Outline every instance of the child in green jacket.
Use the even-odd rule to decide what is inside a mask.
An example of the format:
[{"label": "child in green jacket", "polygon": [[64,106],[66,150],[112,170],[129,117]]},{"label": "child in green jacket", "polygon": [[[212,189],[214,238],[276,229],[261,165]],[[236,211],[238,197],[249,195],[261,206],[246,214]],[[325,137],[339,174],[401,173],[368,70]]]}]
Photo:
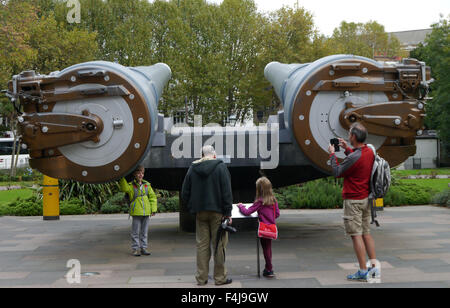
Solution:
[{"label": "child in green jacket", "polygon": [[150,216],[154,216],[157,211],[157,198],[149,182],[143,180],[145,171],[144,166],[138,166],[138,168],[133,172],[134,180],[128,184],[125,178],[122,178],[119,183],[121,191],[128,194],[130,202],[130,208],[129,212],[133,219],[132,224],[131,236],[132,242],[132,252],[133,256],[150,255],[150,252],[147,251],[148,243],[148,228]]}]

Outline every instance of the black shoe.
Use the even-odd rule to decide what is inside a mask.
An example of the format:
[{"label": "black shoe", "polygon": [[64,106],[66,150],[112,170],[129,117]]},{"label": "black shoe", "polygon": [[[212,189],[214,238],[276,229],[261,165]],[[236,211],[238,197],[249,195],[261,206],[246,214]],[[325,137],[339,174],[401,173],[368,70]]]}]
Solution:
[{"label": "black shoe", "polygon": [[264,268],[263,275],[265,277],[270,278],[274,278],[275,276],[274,272],[272,271],[268,271],[265,269]]},{"label": "black shoe", "polygon": [[220,284],[218,284],[216,283],[217,286],[226,285],[231,284],[232,283],[232,279],[227,279],[224,283]]},{"label": "black shoe", "polygon": [[147,256],[151,255],[151,253],[146,251],[146,249],[141,249],[141,254],[145,256]]}]

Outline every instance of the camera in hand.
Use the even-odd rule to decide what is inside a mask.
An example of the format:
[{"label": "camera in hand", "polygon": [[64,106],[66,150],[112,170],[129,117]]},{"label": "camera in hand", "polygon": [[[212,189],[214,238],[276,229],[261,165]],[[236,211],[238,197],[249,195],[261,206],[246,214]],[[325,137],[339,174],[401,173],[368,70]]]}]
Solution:
[{"label": "camera in hand", "polygon": [[229,219],[226,219],[222,222],[221,227],[222,229],[228,232],[232,233],[236,233],[237,231],[237,229],[229,225]]},{"label": "camera in hand", "polygon": [[335,152],[340,152],[339,141],[337,138],[332,139],[330,140],[330,144],[334,146],[335,150]]}]

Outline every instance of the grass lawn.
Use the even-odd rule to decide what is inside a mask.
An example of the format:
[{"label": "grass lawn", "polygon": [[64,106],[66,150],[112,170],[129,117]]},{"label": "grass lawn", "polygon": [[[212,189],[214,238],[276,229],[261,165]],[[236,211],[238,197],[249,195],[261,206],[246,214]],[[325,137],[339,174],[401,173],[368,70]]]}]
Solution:
[{"label": "grass lawn", "polygon": [[450,175],[450,168],[441,168],[439,169],[430,169],[410,170],[392,170],[392,173],[399,176],[404,177],[412,175],[430,175],[434,174],[439,175]]},{"label": "grass lawn", "polygon": [[432,188],[440,192],[441,192],[449,188],[448,184],[450,183],[450,179],[401,179],[403,180],[399,180],[399,182],[404,183],[413,183],[421,186],[426,187]]},{"label": "grass lawn", "polygon": [[1,191],[0,192],[0,205],[6,204],[13,201],[19,197],[25,197],[23,198],[31,197],[33,192],[33,190],[27,189],[21,189],[17,190]]}]

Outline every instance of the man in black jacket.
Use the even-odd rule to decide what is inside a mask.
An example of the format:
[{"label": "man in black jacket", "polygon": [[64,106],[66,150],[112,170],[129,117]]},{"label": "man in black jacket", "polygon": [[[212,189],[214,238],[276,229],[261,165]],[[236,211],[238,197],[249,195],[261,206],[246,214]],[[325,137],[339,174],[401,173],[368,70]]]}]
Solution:
[{"label": "man in black jacket", "polygon": [[[227,272],[225,266],[225,252],[228,239],[228,235],[226,231],[221,239],[217,239],[218,230],[221,224],[224,219],[229,219],[231,225],[232,197],[231,183],[229,171],[223,161],[216,159],[216,154],[213,146],[205,146],[202,150],[202,159],[194,162],[190,168],[184,180],[182,191],[182,200],[187,206],[191,213],[196,215],[197,266],[197,270],[196,279],[199,285],[206,285],[208,281],[209,267],[209,263],[211,256],[211,244],[214,248],[214,279],[216,285],[222,285],[229,284],[233,281],[227,278]],[[219,240],[219,244],[216,249],[217,240]]]}]

